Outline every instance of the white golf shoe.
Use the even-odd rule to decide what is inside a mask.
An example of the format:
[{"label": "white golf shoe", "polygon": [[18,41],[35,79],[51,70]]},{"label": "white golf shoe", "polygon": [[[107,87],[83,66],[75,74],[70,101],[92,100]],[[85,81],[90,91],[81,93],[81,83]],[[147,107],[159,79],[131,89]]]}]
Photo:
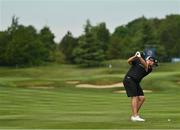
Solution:
[{"label": "white golf shoe", "polygon": [[131,121],[137,122],[135,121],[140,122],[144,122],[146,120],[144,119],[137,115],[138,116],[131,116]]}]

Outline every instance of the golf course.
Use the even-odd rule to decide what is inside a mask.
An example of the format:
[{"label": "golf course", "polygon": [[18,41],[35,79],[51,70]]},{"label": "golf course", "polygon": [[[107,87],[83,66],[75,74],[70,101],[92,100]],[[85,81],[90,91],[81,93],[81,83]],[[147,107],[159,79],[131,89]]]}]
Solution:
[{"label": "golf course", "polygon": [[[121,84],[124,76],[130,66],[127,64],[126,60],[112,60],[110,61],[106,61],[104,67],[88,68],[81,68],[75,65],[59,64],[54,63],[36,67],[19,68],[15,67],[0,67],[0,128],[3,129],[60,129],[180,129],[180,63],[160,63],[159,67],[155,68],[153,73],[144,78],[141,84],[143,89],[147,91],[145,93],[146,101],[140,113],[147,120],[144,122],[134,122],[130,121],[131,112],[130,103],[130,98],[127,97]],[[76,87],[83,84],[100,86],[96,88],[86,87]],[[113,84],[119,84],[119,88],[117,85],[113,88]],[[111,85],[111,88],[106,86]]]}]

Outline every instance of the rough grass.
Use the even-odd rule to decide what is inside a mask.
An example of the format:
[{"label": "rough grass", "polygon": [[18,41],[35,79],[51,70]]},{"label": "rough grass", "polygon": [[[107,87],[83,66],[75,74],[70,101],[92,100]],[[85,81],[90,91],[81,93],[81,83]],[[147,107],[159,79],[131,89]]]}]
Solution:
[{"label": "rough grass", "polygon": [[[131,112],[129,102],[130,99],[124,94],[117,94],[113,92],[124,88],[99,89],[81,88],[77,88],[72,84],[65,83],[70,80],[77,80],[81,83],[102,84],[109,84],[118,82],[122,80],[126,71],[127,71],[129,66],[124,60],[114,60],[106,62],[107,65],[101,68],[86,69],[82,69],[76,66],[68,65],[48,64],[50,65],[30,68],[13,68],[1,67],[0,70],[0,128],[4,129],[7,128],[11,129],[12,128],[40,128],[44,129],[47,128],[51,129],[55,128],[68,129],[66,128],[77,129],[122,129],[120,128],[129,129],[174,129],[172,128],[180,129],[180,106],[179,102],[180,96],[180,87],[179,83],[180,79],[180,63],[172,64],[168,63],[162,64],[151,74],[143,80],[142,85],[144,89],[153,90],[153,93],[146,93],[146,102],[141,112],[142,115],[147,121],[143,123],[137,123],[129,121],[129,119]],[[112,63],[112,69],[108,68],[108,63]],[[171,122],[167,120],[171,118]]]}]

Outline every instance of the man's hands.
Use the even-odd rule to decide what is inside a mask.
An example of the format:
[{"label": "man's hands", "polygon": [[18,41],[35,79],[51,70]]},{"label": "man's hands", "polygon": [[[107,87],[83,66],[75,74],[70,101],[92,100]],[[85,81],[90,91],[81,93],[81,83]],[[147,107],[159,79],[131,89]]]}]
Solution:
[{"label": "man's hands", "polygon": [[148,66],[145,60],[141,57],[141,54],[138,50],[135,54],[135,58],[136,57],[140,60],[141,64],[143,64],[144,67],[147,72],[148,70]]},{"label": "man's hands", "polygon": [[138,57],[139,61],[140,59],[141,65],[142,63],[146,71],[148,71],[148,66],[145,60],[141,57],[141,53],[138,51],[137,51],[134,56],[131,57],[127,60],[129,64],[132,64],[132,61],[136,60]]},{"label": "man's hands", "polygon": [[135,55],[137,57],[141,57],[141,55],[139,51],[137,51]]},{"label": "man's hands", "polygon": [[136,59],[141,57],[141,55],[139,51],[137,51],[134,56],[131,57],[127,60],[129,64],[132,64],[132,61],[136,60]]}]

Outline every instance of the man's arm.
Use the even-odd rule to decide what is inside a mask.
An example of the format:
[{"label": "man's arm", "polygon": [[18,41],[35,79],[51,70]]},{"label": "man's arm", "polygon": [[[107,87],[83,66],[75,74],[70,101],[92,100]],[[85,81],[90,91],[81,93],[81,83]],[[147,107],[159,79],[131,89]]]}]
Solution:
[{"label": "man's arm", "polygon": [[137,56],[135,55],[131,57],[126,61],[131,65],[133,63],[131,62],[137,59]]},{"label": "man's arm", "polygon": [[128,59],[127,61],[131,66],[132,62],[132,61],[136,60],[138,58],[140,61],[142,65],[143,63],[143,67],[144,66],[146,71],[148,71],[148,66],[146,62],[141,56],[140,52],[136,52],[136,54]]},{"label": "man's arm", "polygon": [[148,71],[148,66],[146,62],[142,57],[138,57],[141,63],[142,65],[143,63],[143,67],[144,66],[146,71]]}]

